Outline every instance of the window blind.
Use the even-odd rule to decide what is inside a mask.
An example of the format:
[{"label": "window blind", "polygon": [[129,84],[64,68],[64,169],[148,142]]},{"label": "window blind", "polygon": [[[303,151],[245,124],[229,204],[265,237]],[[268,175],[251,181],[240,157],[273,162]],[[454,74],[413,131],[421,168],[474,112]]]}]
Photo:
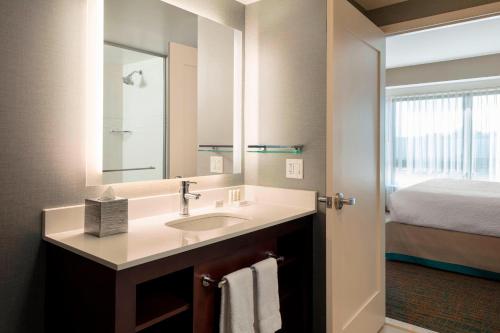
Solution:
[{"label": "window blind", "polygon": [[421,95],[389,97],[387,101],[386,128],[386,179],[388,191],[392,191],[398,188],[412,185],[433,178],[455,178],[493,180],[500,181],[500,88],[487,90],[451,92]]}]

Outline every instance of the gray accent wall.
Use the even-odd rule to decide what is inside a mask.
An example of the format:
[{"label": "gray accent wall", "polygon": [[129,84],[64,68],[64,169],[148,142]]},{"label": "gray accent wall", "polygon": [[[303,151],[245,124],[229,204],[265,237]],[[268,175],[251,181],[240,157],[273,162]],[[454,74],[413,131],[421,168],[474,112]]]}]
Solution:
[{"label": "gray accent wall", "polygon": [[[326,148],[326,0],[265,0],[247,6],[246,23],[246,76],[245,87],[246,97],[245,116],[246,144],[271,144],[280,145],[305,144],[305,149],[302,155],[246,153],[246,166],[245,179],[246,183],[300,189],[325,190]],[[304,180],[289,179],[285,177],[285,158],[304,158]]]},{"label": "gray accent wall", "polygon": [[[305,144],[305,149],[303,155],[245,153],[245,183],[259,185],[299,189],[315,190],[323,194],[326,189],[326,59],[327,35],[326,0],[266,0],[247,6],[246,12],[245,69],[245,144],[271,144],[278,145]],[[315,245],[314,268],[314,332],[325,332],[325,248],[325,224],[324,207],[320,207],[321,211],[314,222]],[[289,179],[285,177],[285,158],[298,158],[304,161],[304,180]]]},{"label": "gray accent wall", "polygon": [[[13,1],[3,1],[0,7],[0,51],[2,79],[0,83],[0,307],[0,333],[33,333],[44,332],[45,272],[45,253],[41,235],[41,209],[82,203],[85,196],[94,197],[102,191],[103,187],[86,187],[85,174],[85,46],[86,0],[17,0]],[[173,0],[169,2],[221,23],[244,30],[244,6],[232,0]],[[178,191],[178,180],[167,180],[138,184],[125,184],[115,187],[119,195],[130,197]],[[215,176],[199,178],[200,184],[198,188],[239,184],[244,181],[241,175],[229,176]]]}]

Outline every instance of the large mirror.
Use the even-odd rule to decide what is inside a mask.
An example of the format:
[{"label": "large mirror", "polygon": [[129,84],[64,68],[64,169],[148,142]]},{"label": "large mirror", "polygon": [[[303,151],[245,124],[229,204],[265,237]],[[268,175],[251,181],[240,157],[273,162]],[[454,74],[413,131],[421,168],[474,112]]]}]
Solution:
[{"label": "large mirror", "polygon": [[241,32],[186,11],[159,0],[104,0],[104,12],[102,150],[102,171],[99,177],[102,184],[224,174],[241,172],[241,153],[242,37]]}]

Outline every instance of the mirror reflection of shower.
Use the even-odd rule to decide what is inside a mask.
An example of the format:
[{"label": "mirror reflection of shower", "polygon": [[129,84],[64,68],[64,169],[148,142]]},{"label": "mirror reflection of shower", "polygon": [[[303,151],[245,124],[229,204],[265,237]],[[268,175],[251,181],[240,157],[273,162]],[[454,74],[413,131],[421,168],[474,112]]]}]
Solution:
[{"label": "mirror reflection of shower", "polygon": [[141,82],[143,78],[143,74],[142,70],[135,70],[126,76],[122,78],[124,84],[128,85],[132,85],[133,86],[135,84],[133,80],[133,75],[136,74],[140,75],[141,77]]},{"label": "mirror reflection of shower", "polygon": [[103,89],[103,183],[117,183],[144,180],[156,180],[165,178],[166,169],[167,153],[165,146],[166,129],[165,122],[165,88],[166,84],[165,57],[122,46],[105,44],[104,48]]}]

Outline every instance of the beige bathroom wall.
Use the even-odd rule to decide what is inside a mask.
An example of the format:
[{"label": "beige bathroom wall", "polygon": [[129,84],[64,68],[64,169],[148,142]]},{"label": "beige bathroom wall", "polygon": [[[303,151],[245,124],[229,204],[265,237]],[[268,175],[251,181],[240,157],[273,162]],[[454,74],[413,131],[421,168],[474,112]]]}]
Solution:
[{"label": "beige bathroom wall", "polygon": [[500,76],[500,54],[488,55],[470,58],[440,62],[411,66],[388,69],[386,73],[386,86],[397,86],[437,82],[462,80]]},{"label": "beige bathroom wall", "polygon": [[[245,153],[245,183],[289,188],[315,190],[324,195],[326,184],[326,49],[327,45],[326,28],[326,0],[264,0],[248,6],[246,10],[245,51],[245,143],[277,145],[305,144],[305,149],[302,155]],[[313,312],[314,332],[325,332],[325,224],[324,207],[320,206],[314,222],[314,256],[313,263],[314,269]],[[304,167],[304,180],[285,178],[285,161],[288,157],[303,159]]]},{"label": "beige bathroom wall", "polygon": [[[233,145],[233,125],[234,111],[235,86],[234,82],[235,64],[235,33],[233,29],[204,18],[198,18],[198,25],[198,124],[197,128],[198,138],[198,144],[203,145],[213,144],[218,145]],[[233,153],[217,153],[202,151],[197,153],[197,175],[210,175],[210,156],[221,156],[223,160],[223,173],[233,173]]]},{"label": "beige bathroom wall", "polygon": [[[17,0],[13,1],[3,1],[0,7],[0,51],[2,80],[0,80],[0,180],[0,307],[0,333],[33,333],[44,332],[43,324],[45,292],[45,257],[44,245],[41,240],[41,211],[45,208],[77,204],[82,202],[84,197],[99,194],[102,187],[85,188],[85,62],[86,0]],[[232,0],[183,0],[177,2],[200,14],[240,29],[244,28],[244,6]],[[178,181],[168,181],[121,185],[117,187],[119,194],[132,197],[147,194],[174,192],[178,191]],[[242,183],[242,176],[214,176],[202,179],[200,187],[217,186]]]}]

